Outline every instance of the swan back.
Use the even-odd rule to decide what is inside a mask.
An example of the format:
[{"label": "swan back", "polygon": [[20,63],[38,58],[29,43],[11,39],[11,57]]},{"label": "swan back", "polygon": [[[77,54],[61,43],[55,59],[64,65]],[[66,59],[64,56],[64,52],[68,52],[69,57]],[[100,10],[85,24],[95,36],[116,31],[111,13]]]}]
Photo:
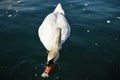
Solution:
[{"label": "swan back", "polygon": [[40,39],[45,48],[49,51],[52,49],[54,41],[55,34],[56,28],[60,28],[61,30],[61,38],[60,43],[61,45],[59,45],[59,49],[61,49],[62,48],[62,44],[66,41],[70,34],[70,27],[68,22],[67,21],[67,20],[64,15],[64,10],[62,8],[61,4],[59,3],[53,12],[46,16],[46,17],[43,22],[40,26],[38,32]]}]

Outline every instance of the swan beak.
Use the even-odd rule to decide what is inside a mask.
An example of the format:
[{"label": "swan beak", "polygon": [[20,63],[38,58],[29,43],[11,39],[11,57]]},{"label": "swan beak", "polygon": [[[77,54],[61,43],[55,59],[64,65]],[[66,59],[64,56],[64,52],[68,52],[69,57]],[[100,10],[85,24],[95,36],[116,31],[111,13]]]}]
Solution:
[{"label": "swan beak", "polygon": [[41,76],[45,78],[50,76],[49,75],[49,74],[51,70],[53,65],[53,61],[55,59],[53,59],[49,61],[47,61],[46,66],[44,72]]},{"label": "swan beak", "polygon": [[43,72],[48,73],[51,71],[54,59],[55,58],[52,59],[48,61],[47,60],[45,71]]},{"label": "swan beak", "polygon": [[48,74],[49,74],[52,68],[53,63],[52,65],[51,63],[48,67],[47,65],[44,72]]},{"label": "swan beak", "polygon": [[45,71],[44,72],[41,76],[45,78],[49,77],[49,74],[52,68],[52,65],[54,64],[49,64],[51,65],[46,65]]}]

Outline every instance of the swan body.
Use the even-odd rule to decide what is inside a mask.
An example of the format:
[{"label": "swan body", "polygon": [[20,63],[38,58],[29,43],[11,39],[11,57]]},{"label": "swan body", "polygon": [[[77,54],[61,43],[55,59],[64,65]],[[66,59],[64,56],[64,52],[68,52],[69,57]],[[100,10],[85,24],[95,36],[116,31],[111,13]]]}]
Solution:
[{"label": "swan body", "polygon": [[65,17],[65,13],[63,9],[62,8],[61,4],[59,3],[53,12],[51,13],[47,16],[46,17],[41,25],[38,30],[38,34],[41,41],[45,48],[49,51],[47,59],[48,64],[52,59],[54,59],[53,62],[53,63],[58,59],[59,55],[59,51],[62,47],[62,44],[67,40],[70,35],[70,27],[68,23],[66,18]]},{"label": "swan body", "polygon": [[40,27],[38,32],[39,34],[40,39],[46,49],[49,51],[51,50],[54,37],[56,28],[58,27],[61,28],[62,32],[61,33],[61,43],[59,44],[63,44],[69,36],[70,34],[70,27],[64,15],[65,15],[64,11],[61,6],[61,4],[58,4],[55,10],[53,11],[55,12],[50,13],[44,20]]}]

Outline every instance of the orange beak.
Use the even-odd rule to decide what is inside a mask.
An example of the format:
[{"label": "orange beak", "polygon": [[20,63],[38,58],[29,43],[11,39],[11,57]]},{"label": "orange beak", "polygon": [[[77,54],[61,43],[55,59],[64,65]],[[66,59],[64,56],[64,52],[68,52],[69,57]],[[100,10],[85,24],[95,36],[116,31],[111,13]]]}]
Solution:
[{"label": "orange beak", "polygon": [[52,68],[52,64],[51,63],[48,67],[47,65],[44,72],[48,74],[50,73],[48,72],[50,72]]}]

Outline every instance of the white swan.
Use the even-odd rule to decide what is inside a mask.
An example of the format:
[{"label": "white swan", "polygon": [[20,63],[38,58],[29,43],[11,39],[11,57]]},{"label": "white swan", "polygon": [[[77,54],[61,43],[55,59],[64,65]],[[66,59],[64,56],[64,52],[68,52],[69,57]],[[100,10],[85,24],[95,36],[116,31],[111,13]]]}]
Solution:
[{"label": "white swan", "polygon": [[47,59],[47,63],[46,68],[43,74],[42,73],[42,77],[48,77],[48,74],[50,70],[53,63],[55,63],[55,62],[59,57],[59,51],[62,47],[62,45],[67,39],[70,35],[70,27],[68,23],[66,17],[65,19],[65,14],[63,9],[62,8],[61,4],[59,3],[53,12],[48,15],[44,20],[40,27],[39,28],[38,33],[41,41],[45,48],[49,51]]}]

